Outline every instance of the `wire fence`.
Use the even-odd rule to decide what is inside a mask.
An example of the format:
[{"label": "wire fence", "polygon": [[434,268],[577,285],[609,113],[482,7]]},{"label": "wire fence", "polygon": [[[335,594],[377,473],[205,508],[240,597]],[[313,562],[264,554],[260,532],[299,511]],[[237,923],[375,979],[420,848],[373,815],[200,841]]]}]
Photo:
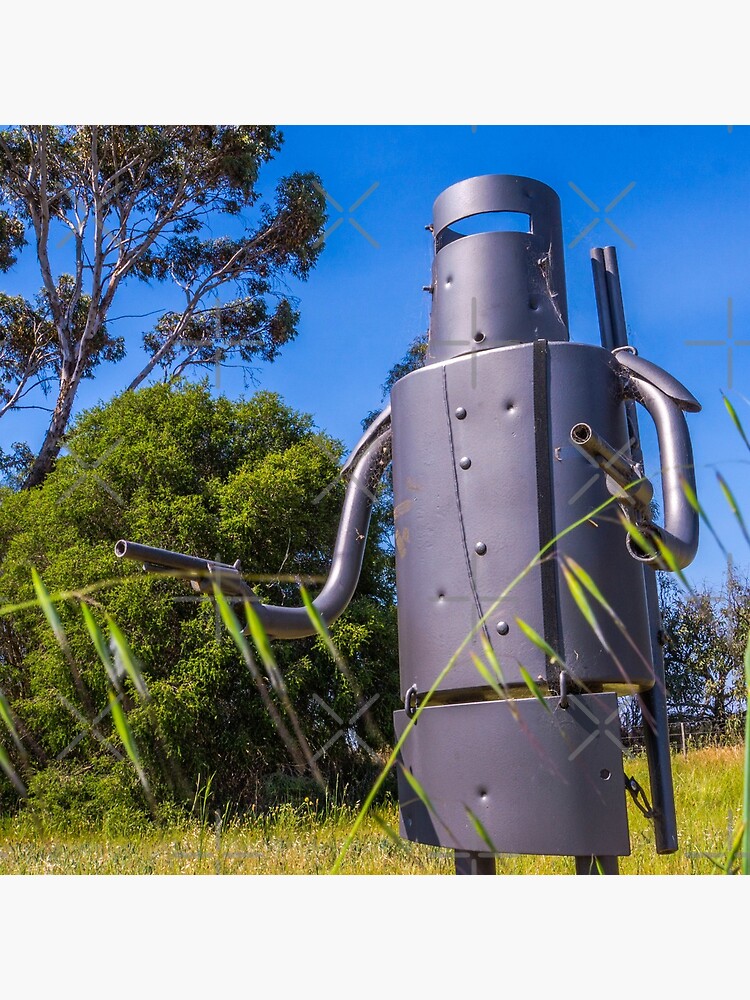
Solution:
[{"label": "wire fence", "polygon": [[[707,720],[687,720],[670,722],[668,726],[670,744],[674,752],[681,752],[685,754],[691,750],[709,746],[728,746],[740,744],[744,738],[744,716],[737,715],[722,722]],[[645,749],[645,739],[642,725],[630,729],[623,725],[620,739],[623,747],[633,752],[638,752]]]}]

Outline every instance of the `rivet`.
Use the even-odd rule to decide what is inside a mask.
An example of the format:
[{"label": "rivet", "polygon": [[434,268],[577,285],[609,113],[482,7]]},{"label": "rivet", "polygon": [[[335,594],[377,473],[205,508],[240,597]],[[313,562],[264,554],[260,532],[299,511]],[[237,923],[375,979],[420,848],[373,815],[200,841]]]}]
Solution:
[{"label": "rivet", "polygon": [[507,635],[509,631],[509,626],[507,622],[501,620],[497,623],[496,628],[497,632],[501,635]]},{"label": "rivet", "polygon": [[487,552],[487,547],[485,543],[481,542],[477,542],[475,546],[475,552],[479,555],[483,555]]},{"label": "rivet", "polygon": [[460,406],[455,410],[455,414],[456,418],[460,420],[465,419],[467,412],[465,408]]},{"label": "rivet", "polygon": [[603,780],[609,780],[611,776],[611,772],[605,768],[600,771],[600,778]]},{"label": "rivet", "polygon": [[477,331],[474,335],[474,341],[481,344],[485,339],[485,334],[481,332]]},{"label": "rivet", "polygon": [[460,460],[459,464],[462,469],[466,470],[471,467],[471,459],[467,456],[463,456]]}]

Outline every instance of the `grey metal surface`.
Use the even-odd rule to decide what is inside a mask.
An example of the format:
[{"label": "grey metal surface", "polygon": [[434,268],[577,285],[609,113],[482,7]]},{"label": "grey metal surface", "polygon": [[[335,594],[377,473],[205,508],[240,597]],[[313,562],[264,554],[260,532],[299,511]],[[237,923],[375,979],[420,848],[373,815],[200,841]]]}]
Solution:
[{"label": "grey metal surface", "polygon": [[611,352],[618,345],[614,337],[609,296],[606,277],[606,268],[603,248],[594,248],[591,252],[591,259],[600,334],[602,347],[606,350]]},{"label": "grey metal surface", "polygon": [[[661,468],[662,492],[664,507],[664,527],[655,530],[673,555],[678,568],[683,569],[692,562],[697,551],[699,536],[699,514],[687,500],[684,484],[695,494],[694,463],[689,433],[683,412],[671,398],[651,383],[634,376],[629,381],[627,387],[632,398],[643,404],[653,418],[657,431]],[[670,569],[670,566],[657,557],[643,555],[643,560],[655,568]]]},{"label": "grey metal surface", "polygon": [[[539,338],[568,340],[567,307],[559,196],[546,185],[523,176],[487,175],[462,181],[446,189],[437,199],[432,213],[436,252],[432,269],[432,307],[427,361],[440,361],[469,352],[479,352],[511,343],[528,342]],[[491,232],[462,236],[460,220],[474,215],[502,211],[526,213],[530,218],[530,232]]]},{"label": "grey metal surface", "polygon": [[125,558],[141,563],[145,571],[181,576],[195,585],[195,589],[212,593],[214,585],[219,586],[225,594],[233,596],[243,596],[250,600],[257,600],[256,595],[242,577],[239,561],[231,565],[211,560],[144,545],[121,539],[115,544],[115,555],[119,558]]},{"label": "grey metal surface", "polygon": [[638,505],[648,512],[653,496],[653,487],[649,480],[645,479],[633,463],[624,454],[606,441],[588,423],[578,423],[570,431],[571,441],[596,462],[621,490],[623,501],[629,504]]},{"label": "grey metal surface", "polygon": [[[399,795],[402,837],[461,851],[562,855],[629,855],[630,849],[616,695],[571,696],[569,710],[560,709],[556,698],[547,699],[548,713],[536,699],[443,705],[424,709],[403,743],[399,764]],[[433,809],[428,808],[402,775],[402,768],[409,769],[423,789]],[[408,720],[404,711],[394,714],[396,733],[400,739]]]},{"label": "grey metal surface", "polygon": [[[572,343],[550,343],[542,374],[535,367],[534,345],[518,345],[431,365],[400,380],[392,391],[394,507],[402,695],[414,685],[424,695],[456,651],[464,647],[440,687],[442,700],[493,696],[472,658],[483,655],[481,632],[492,647],[509,686],[525,687],[520,666],[553,688],[560,666],[551,669],[542,652],[526,638],[515,621],[519,617],[546,639],[566,661],[572,680],[586,689],[645,690],[653,684],[643,565],[630,555],[605,474],[570,443],[570,428],[585,420],[618,449],[628,449],[622,382],[612,356],[600,348]],[[560,557],[572,558],[594,578],[628,632],[599,609],[601,641],[580,613],[561,572]],[[537,565],[522,575],[546,543],[578,521],[582,522],[547,553],[544,569]],[[516,583],[482,627],[479,622],[516,578]],[[545,533],[538,512],[543,503],[550,507],[550,526]],[[539,417],[539,388],[546,401],[546,416]],[[550,496],[545,496],[538,477],[547,476]],[[543,421],[548,444],[538,449]],[[592,517],[591,512],[605,502],[608,509]]]},{"label": "grey metal surface", "polygon": [[549,377],[550,385],[551,455],[554,489],[554,525],[556,534],[561,534],[574,525],[578,525],[557,541],[558,560],[572,559],[591,576],[625,627],[624,633],[614,619],[592,599],[604,645],[583,617],[560,569],[559,594],[561,627],[564,638],[565,661],[572,678],[587,688],[614,690],[624,694],[650,688],[654,682],[650,651],[649,627],[645,601],[643,565],[631,557],[626,544],[627,535],[617,516],[619,509],[608,488],[606,474],[570,443],[570,429],[580,422],[587,423],[620,452],[629,456],[629,442],[622,383],[615,361],[609,353],[595,345],[571,344],[550,344]]},{"label": "grey metal surface", "polygon": [[[399,381],[392,390],[394,518],[402,695],[415,683],[419,692],[426,692],[478,622],[540,549],[536,523],[537,487],[533,466],[534,436],[531,347],[523,346],[471,356],[416,371]],[[545,673],[544,656],[523,639],[515,622],[516,615],[543,633],[540,575],[537,567],[518,583],[483,629],[507,673],[508,684],[521,684],[517,658],[536,676]],[[441,688],[445,692],[485,686],[470,656],[483,654],[478,633],[465,647]],[[509,628],[502,636],[496,626],[503,620]],[[518,518],[524,519],[524,531],[519,531]],[[460,465],[464,458],[471,460],[467,469]]]},{"label": "grey metal surface", "polygon": [[693,413],[700,412],[702,406],[689,390],[678,380],[664,369],[645,359],[626,350],[617,351],[617,362],[638,378],[657,387],[684,411]]}]

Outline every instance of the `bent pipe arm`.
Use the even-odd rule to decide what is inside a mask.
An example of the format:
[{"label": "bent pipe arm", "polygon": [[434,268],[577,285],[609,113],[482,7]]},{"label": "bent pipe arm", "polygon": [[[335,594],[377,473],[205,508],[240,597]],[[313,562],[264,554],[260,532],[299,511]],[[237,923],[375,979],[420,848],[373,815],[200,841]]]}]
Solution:
[{"label": "bent pipe arm", "polygon": [[[354,594],[360,575],[375,495],[373,491],[390,461],[391,426],[383,430],[383,422],[378,421],[375,430],[381,431],[363,451],[348,482],[329,574],[322,590],[312,603],[317,612],[326,624],[330,624],[346,609]],[[255,604],[254,608],[269,637],[289,639],[300,638],[315,634],[316,629],[305,607],[287,607],[263,604]]]},{"label": "bent pipe arm", "polygon": [[[684,569],[692,562],[697,552],[699,533],[699,515],[688,501],[683,482],[695,493],[694,463],[688,427],[683,413],[676,403],[657,387],[637,377],[630,377],[625,386],[626,396],[642,404],[652,417],[656,426],[662,476],[662,489],[664,504],[664,527],[650,527],[646,533],[657,534],[673,555],[678,569]],[[657,556],[637,553],[629,546],[631,553],[656,569],[671,569]]]}]

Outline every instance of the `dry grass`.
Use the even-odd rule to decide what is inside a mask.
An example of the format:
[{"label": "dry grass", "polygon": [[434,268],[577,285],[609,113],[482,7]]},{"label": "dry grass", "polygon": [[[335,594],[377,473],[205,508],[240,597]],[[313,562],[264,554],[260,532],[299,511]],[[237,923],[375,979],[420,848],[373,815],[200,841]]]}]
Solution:
[{"label": "dry grass", "polygon": [[[87,837],[40,837],[18,822],[8,821],[0,831],[0,874],[325,874],[330,871],[355,818],[354,811],[338,809],[321,819],[308,805],[295,809],[284,805],[262,817],[226,825],[223,829],[209,825],[189,824],[181,828],[149,833],[130,841],[108,839],[95,833]],[[709,747],[673,759],[681,850],[672,856],[656,856],[651,825],[636,809],[629,806],[632,855],[621,860],[622,874],[718,874],[727,852],[729,829],[738,825],[741,810],[743,747]],[[453,870],[452,852],[402,842],[388,833],[399,826],[395,804],[368,818],[346,856],[342,871],[349,874],[450,874]],[[502,856],[496,861],[499,874],[573,874],[573,861],[567,858]],[[648,789],[645,757],[626,761],[626,770]]]}]

